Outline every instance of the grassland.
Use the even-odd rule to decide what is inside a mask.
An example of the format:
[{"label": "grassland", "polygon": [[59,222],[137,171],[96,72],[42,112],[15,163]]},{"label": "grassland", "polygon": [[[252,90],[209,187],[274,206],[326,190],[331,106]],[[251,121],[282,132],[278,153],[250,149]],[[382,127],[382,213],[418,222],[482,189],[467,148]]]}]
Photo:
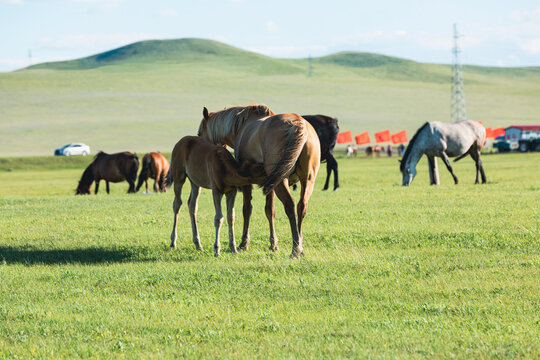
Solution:
[{"label": "grassland", "polygon": [[[0,74],[0,156],[48,155],[57,147],[69,142],[81,141],[90,145],[94,151],[169,151],[181,136],[196,133],[204,105],[211,110],[231,105],[247,104],[251,101],[268,104],[275,112],[294,112],[302,114],[322,113],[338,117],[342,128],[353,132],[406,129],[410,135],[425,121],[449,120],[451,71],[448,66],[420,63],[373,54],[344,53],[313,59],[313,77],[307,78],[307,60],[275,59],[233,48],[219,43],[197,39],[143,42],[75,61],[39,65],[19,71]],[[465,85],[468,117],[483,121],[486,126],[507,126],[515,123],[530,124],[537,123],[540,110],[540,68],[517,69],[465,67]]]},{"label": "grassland", "polygon": [[[419,165],[419,174],[410,188],[399,187],[400,177],[395,159],[339,159],[342,187],[336,192],[322,192],[323,169],[309,207],[304,230],[306,257],[294,261],[288,258],[291,244],[287,221],[280,205],[277,209],[277,228],[281,248],[276,254],[267,251],[267,227],[261,194],[255,195],[251,250],[235,255],[225,252],[217,259],[212,256],[213,216],[210,192],[202,192],[199,209],[199,222],[204,252],[196,252],[191,242],[187,209],[181,209],[178,251],[167,249],[172,217],[172,194],[146,195],[126,195],[127,184],[113,184],[110,195],[74,196],[73,191],[88,158],[53,158],[7,159],[0,164],[0,359],[47,358],[316,358],[540,358],[540,281],[540,154],[510,154],[483,157],[489,183],[484,186],[474,186],[474,165],[469,159],[456,163],[455,169],[461,184],[455,187],[449,175],[441,169],[441,187],[429,187],[425,159]],[[238,218],[237,236],[242,223]],[[242,214],[237,201],[237,214]]]}]

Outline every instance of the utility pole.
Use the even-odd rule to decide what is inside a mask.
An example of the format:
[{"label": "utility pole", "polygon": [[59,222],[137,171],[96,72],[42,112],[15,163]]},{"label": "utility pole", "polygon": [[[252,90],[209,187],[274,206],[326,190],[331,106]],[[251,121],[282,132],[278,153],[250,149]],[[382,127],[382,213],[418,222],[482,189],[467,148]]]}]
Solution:
[{"label": "utility pole", "polygon": [[462,67],[460,57],[461,49],[459,45],[459,38],[463,36],[458,33],[457,26],[458,25],[454,24],[454,45],[452,50],[453,56],[453,71],[452,78],[451,101],[451,120],[454,122],[462,121],[467,119],[463,78]]},{"label": "utility pole", "polygon": [[30,48],[28,52],[29,66],[33,65],[32,64],[32,55],[31,50]]},{"label": "utility pole", "polygon": [[307,76],[310,77],[312,76],[312,58],[310,54],[308,57],[308,72]]}]

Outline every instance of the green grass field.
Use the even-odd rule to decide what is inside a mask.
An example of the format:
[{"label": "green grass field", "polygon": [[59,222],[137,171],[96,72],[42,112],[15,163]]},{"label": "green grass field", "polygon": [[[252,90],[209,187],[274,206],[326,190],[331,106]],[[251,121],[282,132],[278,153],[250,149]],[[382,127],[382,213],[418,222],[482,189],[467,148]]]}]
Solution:
[{"label": "green grass field", "polygon": [[[411,137],[414,131],[426,121],[449,121],[451,70],[449,66],[420,63],[373,54],[357,53],[342,53],[313,59],[313,77],[307,78],[307,60],[275,59],[237,49],[220,43],[198,39],[143,42],[77,61],[37,65],[31,68],[9,73],[0,73],[0,156],[51,155],[55,148],[70,142],[82,141],[90,145],[93,151],[170,151],[180,137],[196,133],[205,105],[212,111],[235,105],[248,105],[250,101],[268,104],[276,113],[325,114],[337,117],[343,130],[351,130],[355,134],[365,131],[373,132],[388,129],[393,132],[406,129]],[[537,123],[540,110],[540,68],[493,68],[464,66],[465,87],[468,117],[493,127]]]},{"label": "green grass field", "polygon": [[[251,250],[234,255],[225,251],[219,259],[212,256],[213,214],[210,191],[203,191],[199,206],[199,223],[204,251],[196,252],[192,243],[187,208],[181,208],[179,230],[179,249],[172,251],[168,248],[172,219],[172,194],[126,195],[127,183],[111,185],[111,195],[84,196],[73,196],[79,176],[90,158],[57,158],[1,159],[0,168],[0,359],[55,358],[360,358],[540,358],[540,213],[540,153],[484,156],[488,185],[474,186],[474,164],[469,158],[454,164],[460,184],[454,187],[450,175],[440,167],[442,186],[429,187],[426,160],[420,162],[417,177],[410,188],[399,187],[401,180],[396,159],[339,158],[342,187],[336,192],[321,192],[326,169],[319,173],[316,190],[310,202],[304,230],[306,256],[295,261],[288,258],[291,246],[289,226],[280,203],[276,204],[280,251],[268,252],[267,227],[260,190],[254,194]],[[241,232],[241,196],[237,200],[237,240]],[[226,247],[226,229],[222,233],[222,246]]]}]

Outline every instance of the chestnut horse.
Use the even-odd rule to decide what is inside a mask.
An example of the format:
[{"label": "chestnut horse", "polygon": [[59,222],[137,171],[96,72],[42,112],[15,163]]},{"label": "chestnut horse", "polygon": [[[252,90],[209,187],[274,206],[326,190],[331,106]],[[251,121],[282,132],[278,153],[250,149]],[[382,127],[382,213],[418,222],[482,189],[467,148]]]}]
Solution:
[{"label": "chestnut horse", "polygon": [[95,194],[98,194],[99,184],[101,180],[106,180],[106,190],[109,195],[109,182],[117,183],[126,180],[129,184],[128,193],[135,193],[135,182],[139,166],[139,161],[136,153],[125,152],[110,154],[101,151],[95,156],[93,161],[84,171],[76,190],[76,194],[91,194],[91,185],[95,180]]},{"label": "chestnut horse", "polygon": [[142,160],[142,168],[139,176],[138,183],[136,190],[137,193],[144,182],[148,194],[148,178],[155,179],[153,190],[155,192],[166,192],[167,188],[165,184],[168,171],[170,166],[169,162],[165,156],[158,152],[152,152],[145,154]]},{"label": "chestnut horse", "polygon": [[198,198],[200,194],[200,188],[212,189],[215,212],[214,222],[216,234],[215,232],[214,256],[220,256],[220,231],[223,221],[223,215],[221,209],[221,201],[224,193],[226,197],[228,229],[229,233],[229,246],[232,253],[237,253],[234,235],[234,204],[237,187],[255,183],[262,183],[265,173],[262,166],[251,162],[244,162],[241,167],[227,149],[221,146],[217,146],[198,136],[185,136],[174,147],[171,157],[171,166],[167,182],[167,186],[174,182],[174,191],[175,195],[173,204],[174,220],[170,246],[176,249],[178,215],[182,202],[181,196],[182,188],[187,178],[191,184],[191,193],[188,202],[194,244],[198,250],[202,249],[198,232],[196,218]]},{"label": "chestnut horse", "polygon": [[[265,212],[269,222],[270,232],[270,250],[277,250],[277,238],[275,230],[274,192],[283,204],[290,223],[293,243],[291,257],[296,257],[303,254],[302,223],[307,211],[308,201],[312,194],[315,180],[320,164],[320,143],[314,128],[299,115],[290,113],[276,115],[265,105],[253,105],[251,106],[237,106],[210,113],[204,107],[203,116],[199,129],[199,135],[218,145],[228,145],[235,149],[235,158],[241,163],[248,161],[263,164],[267,176],[263,185],[263,192],[266,197]],[[247,249],[249,241],[249,221],[252,209],[251,203],[252,185],[242,187],[244,202],[243,210],[244,220],[244,229],[240,249]],[[298,181],[301,185],[300,200],[295,214],[295,203],[289,190],[289,183],[293,184]]]}]

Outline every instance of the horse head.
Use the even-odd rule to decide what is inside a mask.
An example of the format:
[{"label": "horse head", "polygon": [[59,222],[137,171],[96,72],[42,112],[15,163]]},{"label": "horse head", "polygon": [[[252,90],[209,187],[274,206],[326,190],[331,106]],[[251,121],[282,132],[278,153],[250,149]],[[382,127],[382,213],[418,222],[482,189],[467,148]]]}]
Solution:
[{"label": "horse head", "polygon": [[412,166],[410,162],[403,164],[402,160],[400,166],[402,174],[402,186],[409,186],[412,182],[417,172],[415,166]]}]

